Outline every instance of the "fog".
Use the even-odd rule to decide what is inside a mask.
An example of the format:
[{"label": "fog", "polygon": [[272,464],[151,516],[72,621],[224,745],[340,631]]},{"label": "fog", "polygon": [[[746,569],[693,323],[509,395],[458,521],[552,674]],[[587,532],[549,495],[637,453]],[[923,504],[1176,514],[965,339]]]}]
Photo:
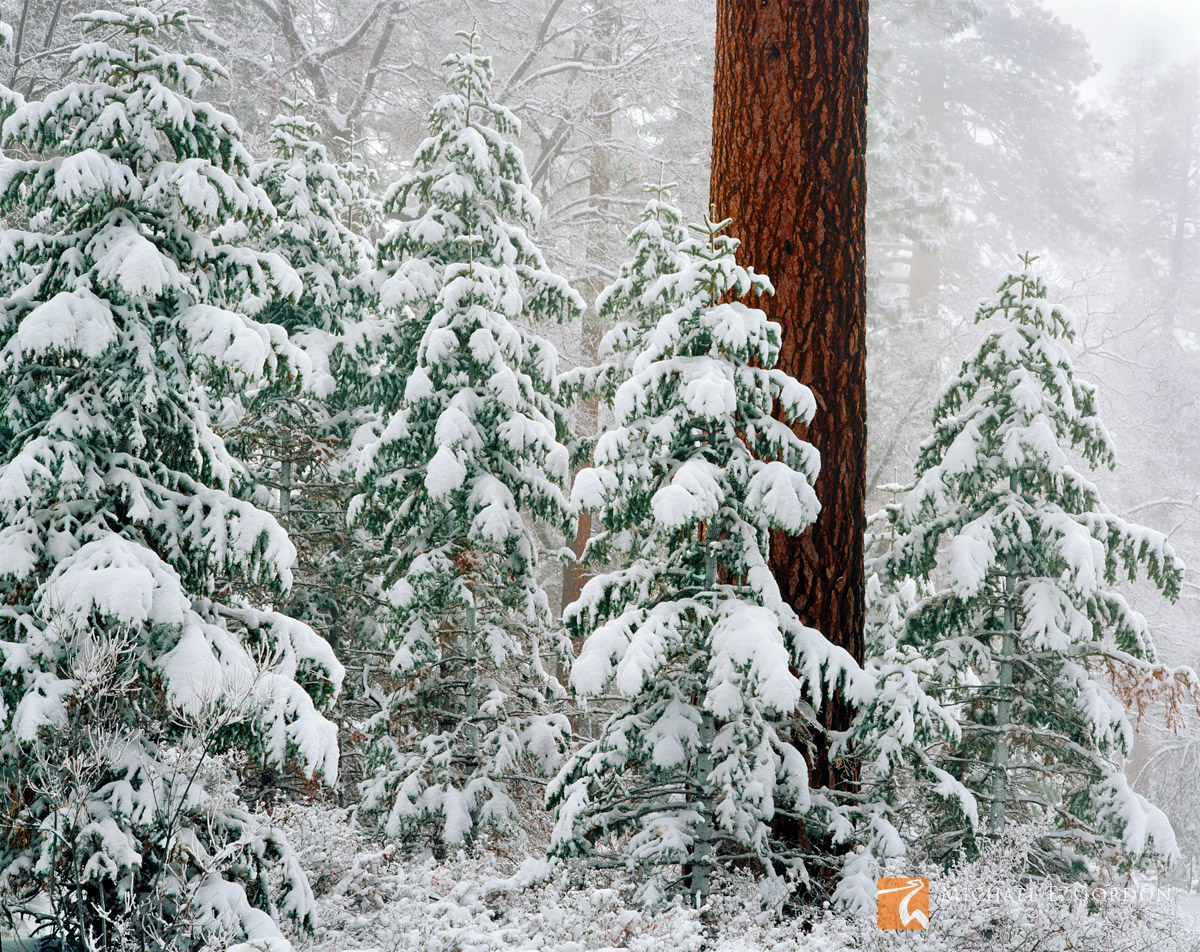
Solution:
[{"label": "fog", "polygon": [[1188,59],[1200,55],[1200,10],[1191,0],[1145,0],[1134,5],[1116,0],[1051,0],[1046,5],[1065,22],[1081,29],[1087,38],[1105,81],[1114,80],[1121,69],[1143,53],[1148,53],[1161,60]]}]

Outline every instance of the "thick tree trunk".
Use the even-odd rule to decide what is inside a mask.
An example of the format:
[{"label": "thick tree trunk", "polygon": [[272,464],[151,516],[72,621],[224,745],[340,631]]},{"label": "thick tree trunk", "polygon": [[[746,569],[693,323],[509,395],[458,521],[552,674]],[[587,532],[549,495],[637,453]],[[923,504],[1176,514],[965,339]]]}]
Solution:
[{"label": "thick tree trunk", "polygon": [[[863,661],[863,552],[866,452],[865,345],[865,189],[867,42],[867,0],[718,0],[711,193],[717,216],[733,218],[730,233],[742,241],[739,258],[771,278],[777,294],[760,305],[783,326],[782,367],[814,390],[819,412],[804,436],[820,450],[822,465],[816,488],[823,510],[815,525],[800,538],[774,534],[770,559],[783,594],[805,622]],[[853,764],[831,764],[821,743],[810,767],[812,784],[845,788],[855,781]],[[848,707],[836,700],[822,705],[822,718],[830,729],[846,729],[851,716]],[[776,831],[801,847],[807,846],[801,826]]]}]

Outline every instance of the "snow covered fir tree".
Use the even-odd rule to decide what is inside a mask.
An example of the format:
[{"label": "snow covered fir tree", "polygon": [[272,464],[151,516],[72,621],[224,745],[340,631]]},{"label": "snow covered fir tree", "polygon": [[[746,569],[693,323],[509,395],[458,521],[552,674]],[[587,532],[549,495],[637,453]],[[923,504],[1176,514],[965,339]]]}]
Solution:
[{"label": "snow covered fir tree", "polygon": [[602,337],[596,352],[600,361],[595,367],[583,367],[565,372],[561,378],[562,389],[586,399],[599,399],[610,412],[616,391],[632,372],[633,366],[646,345],[646,337],[657,325],[660,317],[671,308],[672,302],[656,285],[662,277],[679,271],[685,266],[685,259],[680,249],[688,237],[681,210],[670,202],[671,193],[677,185],[661,182],[643,187],[650,196],[640,215],[639,221],[627,238],[631,258],[622,264],[616,279],[602,290],[594,305],[600,320],[611,326]]},{"label": "snow covered fir tree", "polygon": [[313,365],[305,379],[277,376],[252,390],[232,395],[221,412],[228,447],[250,471],[242,481],[251,500],[275,513],[299,551],[296,580],[285,609],[314,627],[333,643],[359,643],[372,628],[364,585],[363,548],[359,536],[346,525],[346,505],[353,488],[352,475],[345,472],[350,439],[364,413],[356,404],[359,378],[357,343],[363,325],[373,320],[377,307],[367,276],[370,266],[371,243],[348,223],[370,223],[362,198],[358,164],[336,162],[322,143],[321,127],[306,117],[306,103],[284,99],[268,140],[274,155],[254,166],[253,177],[275,207],[275,215],[260,223],[227,225],[218,230],[221,240],[250,242],[262,251],[279,255],[296,270],[304,288],[300,294],[276,294],[262,308],[257,318],[283,327]]},{"label": "snow covered fir tree", "polygon": [[556,351],[529,327],[534,322],[575,317],[583,304],[562,278],[549,271],[527,231],[539,213],[520,151],[505,136],[517,130],[515,117],[491,97],[491,61],[477,52],[477,37],[463,33],[466,50],[448,57],[449,89],[430,114],[430,134],[417,152],[414,171],[391,188],[385,207],[411,211],[382,242],[385,255],[396,255],[400,264],[382,284],[383,302],[399,307],[399,328],[384,338],[391,346],[415,346],[411,357],[388,349],[387,374],[411,361],[402,392],[377,404],[381,422],[364,442],[354,518],[378,539],[378,568],[393,616],[389,623],[393,681],[383,708],[372,722],[374,772],[365,785],[364,809],[385,812],[388,838],[425,838],[454,846],[471,842],[484,828],[512,828],[519,817],[513,786],[555,769],[570,737],[570,724],[547,703],[563,691],[546,666],[567,650],[538,577],[539,541],[526,516],[563,532],[569,513],[563,487],[567,474],[565,413],[556,396]]},{"label": "snow covered fir tree", "polygon": [[792,854],[772,837],[771,820],[783,810],[819,828],[832,825],[832,804],[810,788],[803,752],[783,737],[781,728],[837,689],[856,701],[866,684],[854,659],[800,622],[784,601],[766,561],[769,528],[799,533],[816,518],[820,507],[812,487],[819,461],[815,451],[770,413],[777,402],[787,420],[809,422],[816,407],[810,391],[777,368],[780,327],[736,298],[771,292],[769,280],[736,264],[736,241],[720,233],[728,224],[707,219],[666,259],[677,265],[637,298],[631,323],[643,308],[661,313],[614,398],[614,424],[596,443],[594,465],[576,478],[572,501],[595,512],[600,529],[589,543],[588,556],[615,561],[618,568],[591,579],[564,619],[571,632],[585,639],[569,683],[582,698],[616,695],[598,737],[571,757],[547,792],[557,817],[551,845],[555,854],[628,869],[643,883],[639,894],[645,903],[684,890],[699,903],[707,897],[716,868],[731,858],[754,861],[771,881],[782,871],[804,876],[803,856]]},{"label": "snow covered fir tree", "polygon": [[1120,767],[1135,738],[1129,709],[1143,710],[1152,700],[1195,691],[1195,675],[1159,664],[1148,624],[1115,586],[1142,573],[1170,600],[1178,596],[1183,566],[1162,534],[1131,523],[1105,508],[1094,485],[1072,462],[1113,467],[1113,446],[1097,414],[1095,389],[1077,378],[1065,345],[1075,336],[1070,317],[1047,299],[1046,287],[1025,255],[1021,270],[1004,278],[995,297],[980,305],[975,320],[993,322],[982,341],[943,389],[934,412],[934,434],[922,444],[913,485],[889,508],[884,551],[873,563],[877,609],[873,638],[880,699],[860,728],[863,747],[876,753],[875,768],[885,778],[896,763],[913,763],[917,782],[899,788],[928,790],[905,829],[921,853],[942,862],[1019,822],[1046,825],[1029,860],[1039,873],[1087,877],[1089,862],[1154,855],[1171,858],[1176,839],[1163,813],[1131,788]]},{"label": "snow covered fir tree", "polygon": [[0,818],[0,908],[26,911],[75,948],[193,948],[210,938],[272,937],[277,913],[311,925],[313,893],[285,841],[263,819],[210,794],[198,780],[205,756],[235,747],[250,762],[281,767],[298,759],[306,774],[337,775],[337,729],[319,712],[338,692],[343,671],[326,643],[300,622],[259,606],[289,586],[295,549],[274,518],[229,493],[238,468],[208,420],[211,397],[223,388],[308,369],[284,331],[231,308],[246,290],[264,297],[301,293],[297,275],[282,259],[214,241],[208,233],[218,223],[270,217],[272,205],[250,179],[250,162],[233,119],[194,97],[221,69],[206,57],[170,51],[191,20],[181,11],[132,0],[81,21],[98,37],[75,50],[71,82],[28,104],[10,94],[0,169],[0,208],[27,224],[0,232],[0,784],[6,807]]}]

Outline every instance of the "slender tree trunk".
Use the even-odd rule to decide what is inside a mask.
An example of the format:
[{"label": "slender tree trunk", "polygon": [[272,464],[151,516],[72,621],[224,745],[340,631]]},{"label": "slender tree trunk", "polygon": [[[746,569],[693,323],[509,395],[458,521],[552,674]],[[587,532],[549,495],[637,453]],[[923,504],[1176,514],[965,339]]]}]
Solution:
[{"label": "slender tree trunk", "polygon": [[280,473],[280,521],[287,530],[292,530],[291,521],[291,510],[293,486],[292,471],[293,467],[291,459],[286,459],[281,462]]},{"label": "slender tree trunk", "polygon": [[[594,140],[588,179],[589,196],[594,204],[593,210],[594,220],[588,231],[588,241],[591,261],[601,263],[605,260],[604,242],[611,224],[608,220],[612,189],[612,166],[611,143],[613,128],[613,101],[610,89],[601,84],[592,97],[592,107],[595,117]],[[585,361],[593,364],[598,360],[599,346],[604,331],[594,305],[597,296],[606,282],[601,265],[583,282],[588,306],[583,318],[582,339]],[[607,64],[615,60],[619,7],[610,0],[597,10],[596,37],[600,45],[595,55],[596,63]],[[589,576],[577,561],[564,566],[561,601],[562,610],[578,598]],[[584,511],[578,515],[572,550],[577,559],[581,558],[591,533],[591,513]],[[587,435],[593,436],[599,429],[599,401],[591,397],[585,406]]]},{"label": "slender tree trunk", "polygon": [[[994,837],[1004,832],[1006,820],[1006,807],[1008,799],[1008,781],[1007,770],[1009,757],[1008,730],[1011,725],[1011,708],[1015,646],[1015,634],[1017,626],[1015,599],[1016,567],[1015,552],[1009,552],[1006,562],[1004,585],[1005,597],[1002,644],[999,677],[1000,694],[997,709],[992,771],[992,797],[989,810],[989,831]],[[1015,495],[1017,491],[1017,478],[1015,474],[1010,477],[1010,490]]]},{"label": "slender tree trunk", "polygon": [[[941,256],[936,248],[923,247],[918,244],[913,247],[909,283],[909,304],[914,313],[921,311],[931,313],[936,309],[941,285]],[[919,79],[921,104],[921,114],[930,136],[936,137],[941,134],[944,124],[946,100],[946,75],[944,66],[940,63],[928,63],[922,66]],[[935,194],[940,194],[942,190],[942,172],[939,166],[934,182]]]},{"label": "slender tree trunk", "polygon": [[10,88],[15,88],[21,67],[21,55],[27,18],[31,0],[24,0],[14,39],[11,44],[13,65],[10,79],[8,84]]},{"label": "slender tree trunk", "polygon": [[1174,343],[1175,323],[1186,287],[1185,260],[1190,231],[1194,223],[1191,215],[1193,200],[1193,159],[1197,150],[1197,129],[1200,124],[1200,94],[1192,84],[1185,108],[1184,145],[1181,153],[1174,207],[1175,222],[1172,235],[1168,269],[1166,302],[1163,310],[1162,329],[1170,344]]},{"label": "slender tree trunk", "polygon": [[[711,193],[717,216],[733,218],[730,233],[742,240],[741,259],[771,277],[777,293],[761,305],[783,328],[782,367],[813,389],[819,411],[804,436],[819,449],[823,465],[815,488],[824,508],[814,527],[797,538],[778,533],[772,536],[771,563],[784,595],[804,621],[861,662],[864,656],[863,536],[865,528],[866,410],[865,385],[865,181],[867,57],[867,0],[718,0]],[[853,764],[832,764],[821,741],[809,767],[814,786],[846,787],[856,780]],[[830,729],[846,729],[852,712],[839,699],[822,704],[822,718]],[[801,823],[777,821],[775,832],[802,849],[809,848]]]},{"label": "slender tree trunk", "polygon": [[707,901],[711,892],[714,838],[714,801],[708,794],[711,789],[709,776],[713,768],[711,749],[716,733],[715,718],[706,710],[701,716],[698,740],[698,752],[694,780],[698,787],[705,792],[697,795],[695,807],[701,818],[694,831],[695,836],[690,863],[684,864],[682,871],[691,902],[695,908],[701,908]]},{"label": "slender tree trunk", "polygon": [[[565,563],[563,577],[560,610],[560,614],[579,597],[589,576],[579,561]],[[581,559],[591,534],[591,512],[581,511],[577,517],[575,535],[571,543],[571,548],[576,560]],[[589,422],[594,422],[595,415],[589,413]]]}]

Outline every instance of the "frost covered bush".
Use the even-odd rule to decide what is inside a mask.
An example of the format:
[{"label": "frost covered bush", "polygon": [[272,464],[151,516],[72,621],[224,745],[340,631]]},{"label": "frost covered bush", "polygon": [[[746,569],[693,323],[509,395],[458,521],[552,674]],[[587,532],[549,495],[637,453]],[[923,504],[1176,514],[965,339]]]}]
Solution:
[{"label": "frost covered bush", "polygon": [[313,879],[320,926],[312,937],[293,937],[297,948],[317,952],[355,950],[378,952],[413,949],[431,952],[524,949],[639,949],[648,952],[661,948],[700,950],[704,929],[694,911],[677,909],[656,915],[630,905],[633,886],[607,875],[566,870],[539,857],[537,844],[530,844],[531,856],[514,855],[502,844],[460,852],[441,861],[394,848],[382,848],[348,822],[346,811],[295,803],[280,816],[280,824]]},{"label": "frost covered bush", "polygon": [[879,931],[871,915],[846,919],[842,925],[827,917],[824,927],[833,936],[841,930],[850,935],[853,947],[868,950],[920,949],[935,952],[1042,949],[1055,952],[1119,949],[1142,950],[1193,950],[1200,946],[1200,932],[1194,919],[1180,903],[1183,897],[1158,888],[1152,880],[1143,881],[1121,874],[1114,880],[1085,883],[1030,877],[1027,870],[1036,866],[1046,837],[1045,824],[1013,825],[1000,838],[981,841],[975,859],[961,857],[947,869],[937,866],[896,865],[880,873],[889,876],[927,876],[930,881],[930,925],[927,930]]},{"label": "frost covered bush", "polygon": [[[194,97],[206,82],[224,75],[212,60],[168,51],[168,40],[188,29],[187,13],[129,0],[80,20],[97,38],[74,51],[72,81],[32,103],[8,92],[0,164],[0,211],[26,226],[0,231],[0,792],[0,907],[21,908],[49,897],[53,928],[79,948],[118,948],[131,928],[147,948],[192,948],[208,935],[246,936],[275,931],[269,915],[278,911],[311,923],[311,894],[282,844],[244,810],[212,808],[202,783],[171,754],[201,720],[208,752],[235,745],[263,765],[300,761],[307,774],[337,775],[336,730],[320,711],[339,691],[343,668],[308,626],[262,606],[288,589],[296,550],[274,518],[230,493],[238,468],[208,418],[214,392],[309,368],[282,328],[249,317],[246,302],[299,292],[297,274],[282,260],[213,239],[217,224],[271,217],[273,206],[249,178],[250,164],[235,120]],[[265,877],[280,862],[288,882],[279,907]]]},{"label": "frost covered bush", "polygon": [[376,949],[382,952],[410,948],[439,952],[462,949],[489,950],[528,949],[613,949],[651,950],[661,948],[699,951],[703,943],[702,923],[689,911],[654,915],[630,906],[630,889],[592,883],[582,884],[534,859],[516,868],[487,857],[396,862],[394,857],[376,853],[363,855],[333,892],[318,903],[326,929],[315,944],[317,949],[349,948]]},{"label": "frost covered bush", "polygon": [[858,915],[825,908],[804,910],[798,919],[781,919],[747,905],[744,886],[720,890],[712,899],[712,918],[720,930],[712,948],[769,949],[773,952],[813,952],[922,950],[926,952],[1020,952],[1036,949],[1051,952],[1095,952],[1114,949],[1174,952],[1190,952],[1200,947],[1200,929],[1183,896],[1158,889],[1153,883],[1122,879],[1104,885],[1029,879],[1030,858],[1040,851],[1045,830],[1039,827],[1013,825],[1000,839],[983,841],[975,860],[960,858],[948,867],[905,863],[881,870],[881,875],[898,877],[921,876],[930,879],[930,925],[924,930],[879,930],[874,903]]}]

